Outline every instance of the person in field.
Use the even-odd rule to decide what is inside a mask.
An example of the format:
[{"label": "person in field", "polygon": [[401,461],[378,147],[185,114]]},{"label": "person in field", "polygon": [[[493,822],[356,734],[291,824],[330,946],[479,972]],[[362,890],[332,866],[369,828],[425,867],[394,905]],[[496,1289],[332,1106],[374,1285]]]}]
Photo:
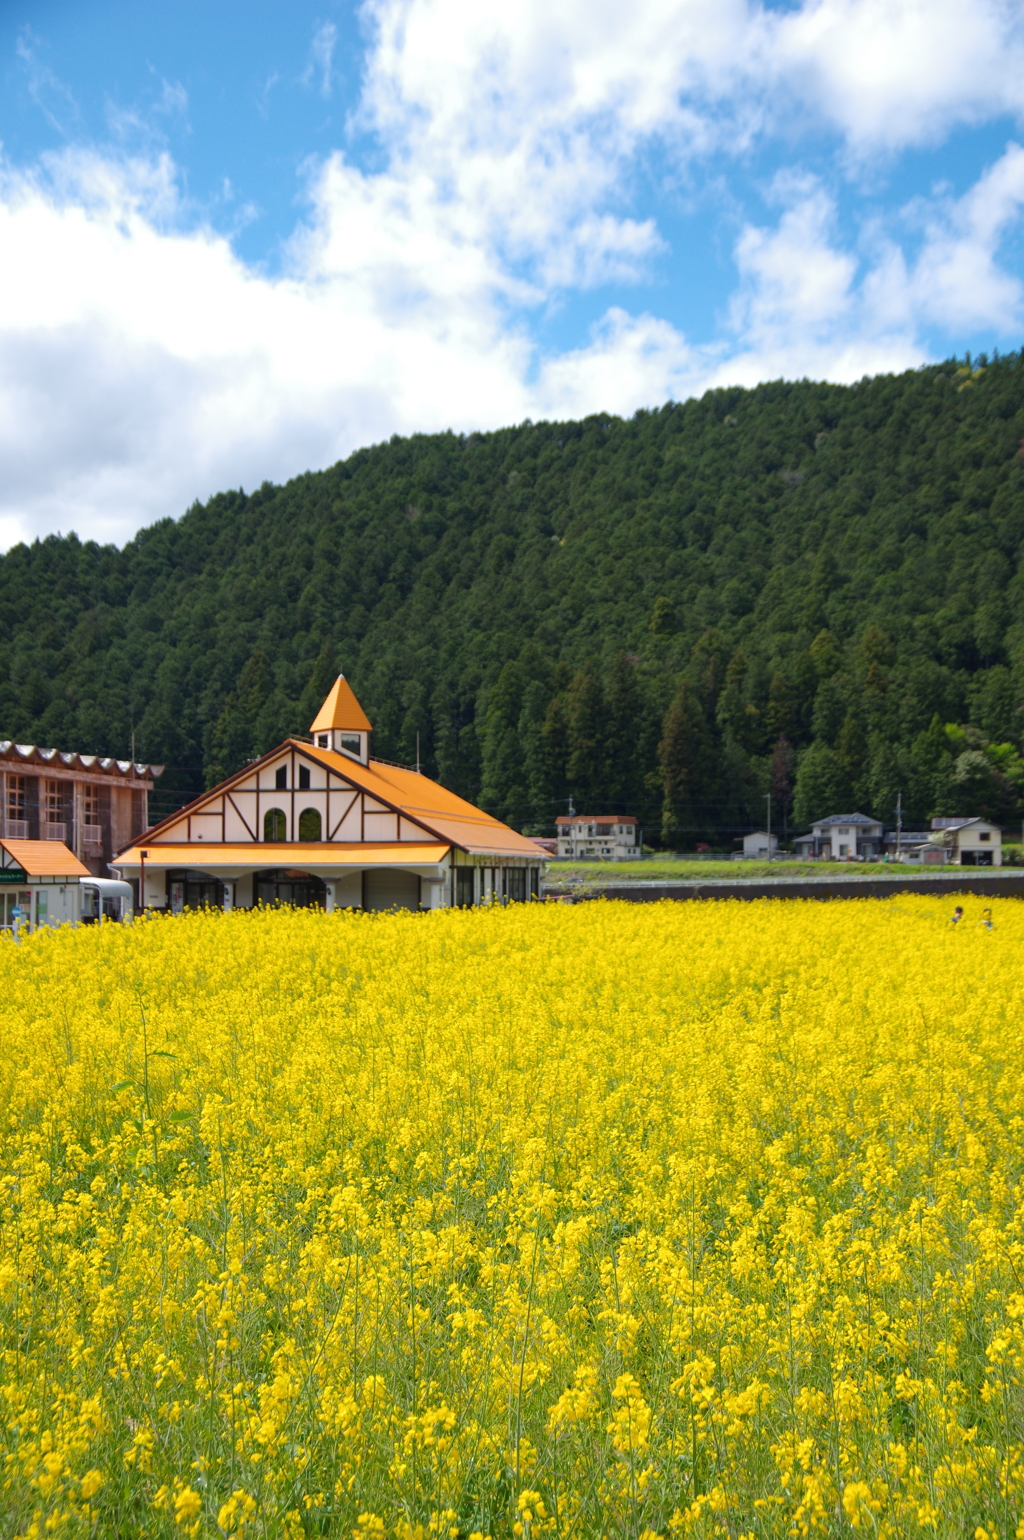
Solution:
[{"label": "person in field", "polygon": [[949,922],[951,926],[956,926],[961,920],[963,916],[963,911],[962,906],[957,905],[955,908],[952,916]]},{"label": "person in field", "polygon": [[991,908],[986,907],[983,911],[978,925],[985,928],[991,932],[994,928],[992,918],[992,913]]}]

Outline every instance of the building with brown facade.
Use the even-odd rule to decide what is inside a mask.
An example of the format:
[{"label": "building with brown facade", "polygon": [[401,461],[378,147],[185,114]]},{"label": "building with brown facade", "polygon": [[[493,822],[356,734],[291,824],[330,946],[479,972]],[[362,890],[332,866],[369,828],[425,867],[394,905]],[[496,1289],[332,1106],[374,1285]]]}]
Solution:
[{"label": "building with brown facade", "polygon": [[115,851],[149,827],[148,797],[164,767],[0,740],[0,839],[61,842],[96,876],[109,877],[108,864]]}]

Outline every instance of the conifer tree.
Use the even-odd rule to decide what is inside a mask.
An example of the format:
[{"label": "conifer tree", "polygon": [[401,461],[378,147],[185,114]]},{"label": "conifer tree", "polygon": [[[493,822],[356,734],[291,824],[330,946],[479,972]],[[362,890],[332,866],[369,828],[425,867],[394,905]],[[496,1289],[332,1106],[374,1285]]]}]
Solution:
[{"label": "conifer tree", "polygon": [[680,683],[665,719],[659,754],[663,796],[662,813],[662,837],[667,845],[679,848],[709,826],[713,814],[709,805],[713,779],[713,745],[701,704],[691,683],[684,678]]}]

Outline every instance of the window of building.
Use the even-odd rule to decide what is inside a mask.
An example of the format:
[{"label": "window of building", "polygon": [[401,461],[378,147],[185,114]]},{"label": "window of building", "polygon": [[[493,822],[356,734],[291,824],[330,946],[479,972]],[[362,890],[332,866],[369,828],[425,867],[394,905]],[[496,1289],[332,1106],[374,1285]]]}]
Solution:
[{"label": "window of building", "polygon": [[317,740],[317,745],[322,748],[329,748],[329,734],[319,734]]},{"label": "window of building", "polygon": [[13,819],[20,820],[24,819],[26,815],[27,785],[25,776],[17,775],[9,775],[7,779],[8,793],[8,816]]},{"label": "window of building", "polygon": [[268,842],[281,842],[287,839],[285,814],[281,809],[273,808],[266,812],[264,819],[264,840]]},{"label": "window of building", "polygon": [[299,767],[299,790],[310,790],[310,772],[309,767],[304,765]]},{"label": "window of building", "polygon": [[342,749],[351,754],[358,756],[361,754],[361,740],[359,735],[344,734],[341,738],[341,743]]},{"label": "window of building", "polygon": [[29,833],[28,812],[28,790],[27,777],[20,775],[7,775],[6,827],[4,831],[8,836],[16,838],[27,838]]},{"label": "window of building", "polygon": [[302,811],[299,818],[298,835],[300,841],[307,842],[319,842],[322,836],[321,832],[322,826],[320,811],[312,808],[307,808]]},{"label": "window of building", "polygon": [[505,873],[506,885],[506,897],[509,902],[526,902],[526,868],[508,868]]},{"label": "window of building", "polygon": [[979,832],[979,840],[983,842],[989,842],[991,838],[990,832]]},{"label": "window of building", "polygon": [[57,780],[45,779],[44,784],[44,813],[46,822],[60,822],[60,784]]},{"label": "window of building", "polygon": [[456,867],[455,872],[456,883],[455,896],[455,903],[457,907],[472,907],[474,900],[474,869],[470,867]]},{"label": "window of building", "polygon": [[283,765],[277,769],[275,779],[275,785],[277,789],[287,789],[288,782],[287,775],[287,766]]},{"label": "window of building", "polygon": [[84,792],[82,805],[83,809],[83,822],[89,826],[98,825],[100,821],[99,810],[99,800],[97,790],[91,787],[87,787]]}]

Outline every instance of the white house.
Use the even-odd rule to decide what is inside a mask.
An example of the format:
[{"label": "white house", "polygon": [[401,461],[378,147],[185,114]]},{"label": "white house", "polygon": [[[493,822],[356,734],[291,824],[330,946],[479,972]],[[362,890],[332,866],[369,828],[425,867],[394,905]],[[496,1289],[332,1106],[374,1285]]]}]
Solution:
[{"label": "white house", "polygon": [[979,817],[939,817],[931,819],[932,833],[929,842],[943,851],[945,864],[965,866],[1002,866],[1001,831],[997,825]]},{"label": "white house", "polygon": [[876,859],[882,854],[883,836],[883,823],[860,813],[834,815],[814,822],[810,834],[797,837],[794,842],[798,854],[805,857],[837,860],[858,859]]},{"label": "white house", "polygon": [[525,901],[540,894],[545,857],[536,844],[417,771],[370,757],[370,724],[346,680],[340,675],[311,727],[309,740],[289,739],[125,846],[110,865],[141,886],[145,907],[175,911],[204,904],[227,908],[279,903],[374,910],[466,906],[487,901]]},{"label": "white house", "polygon": [[743,857],[748,859],[757,858],[764,858],[776,854],[778,846],[778,837],[774,834],[769,835],[766,831],[759,831],[746,835],[743,839]]},{"label": "white house", "polygon": [[638,826],[636,817],[621,815],[576,815],[559,815],[556,820],[558,857],[564,859],[628,860],[636,857],[641,852],[637,842]]}]

